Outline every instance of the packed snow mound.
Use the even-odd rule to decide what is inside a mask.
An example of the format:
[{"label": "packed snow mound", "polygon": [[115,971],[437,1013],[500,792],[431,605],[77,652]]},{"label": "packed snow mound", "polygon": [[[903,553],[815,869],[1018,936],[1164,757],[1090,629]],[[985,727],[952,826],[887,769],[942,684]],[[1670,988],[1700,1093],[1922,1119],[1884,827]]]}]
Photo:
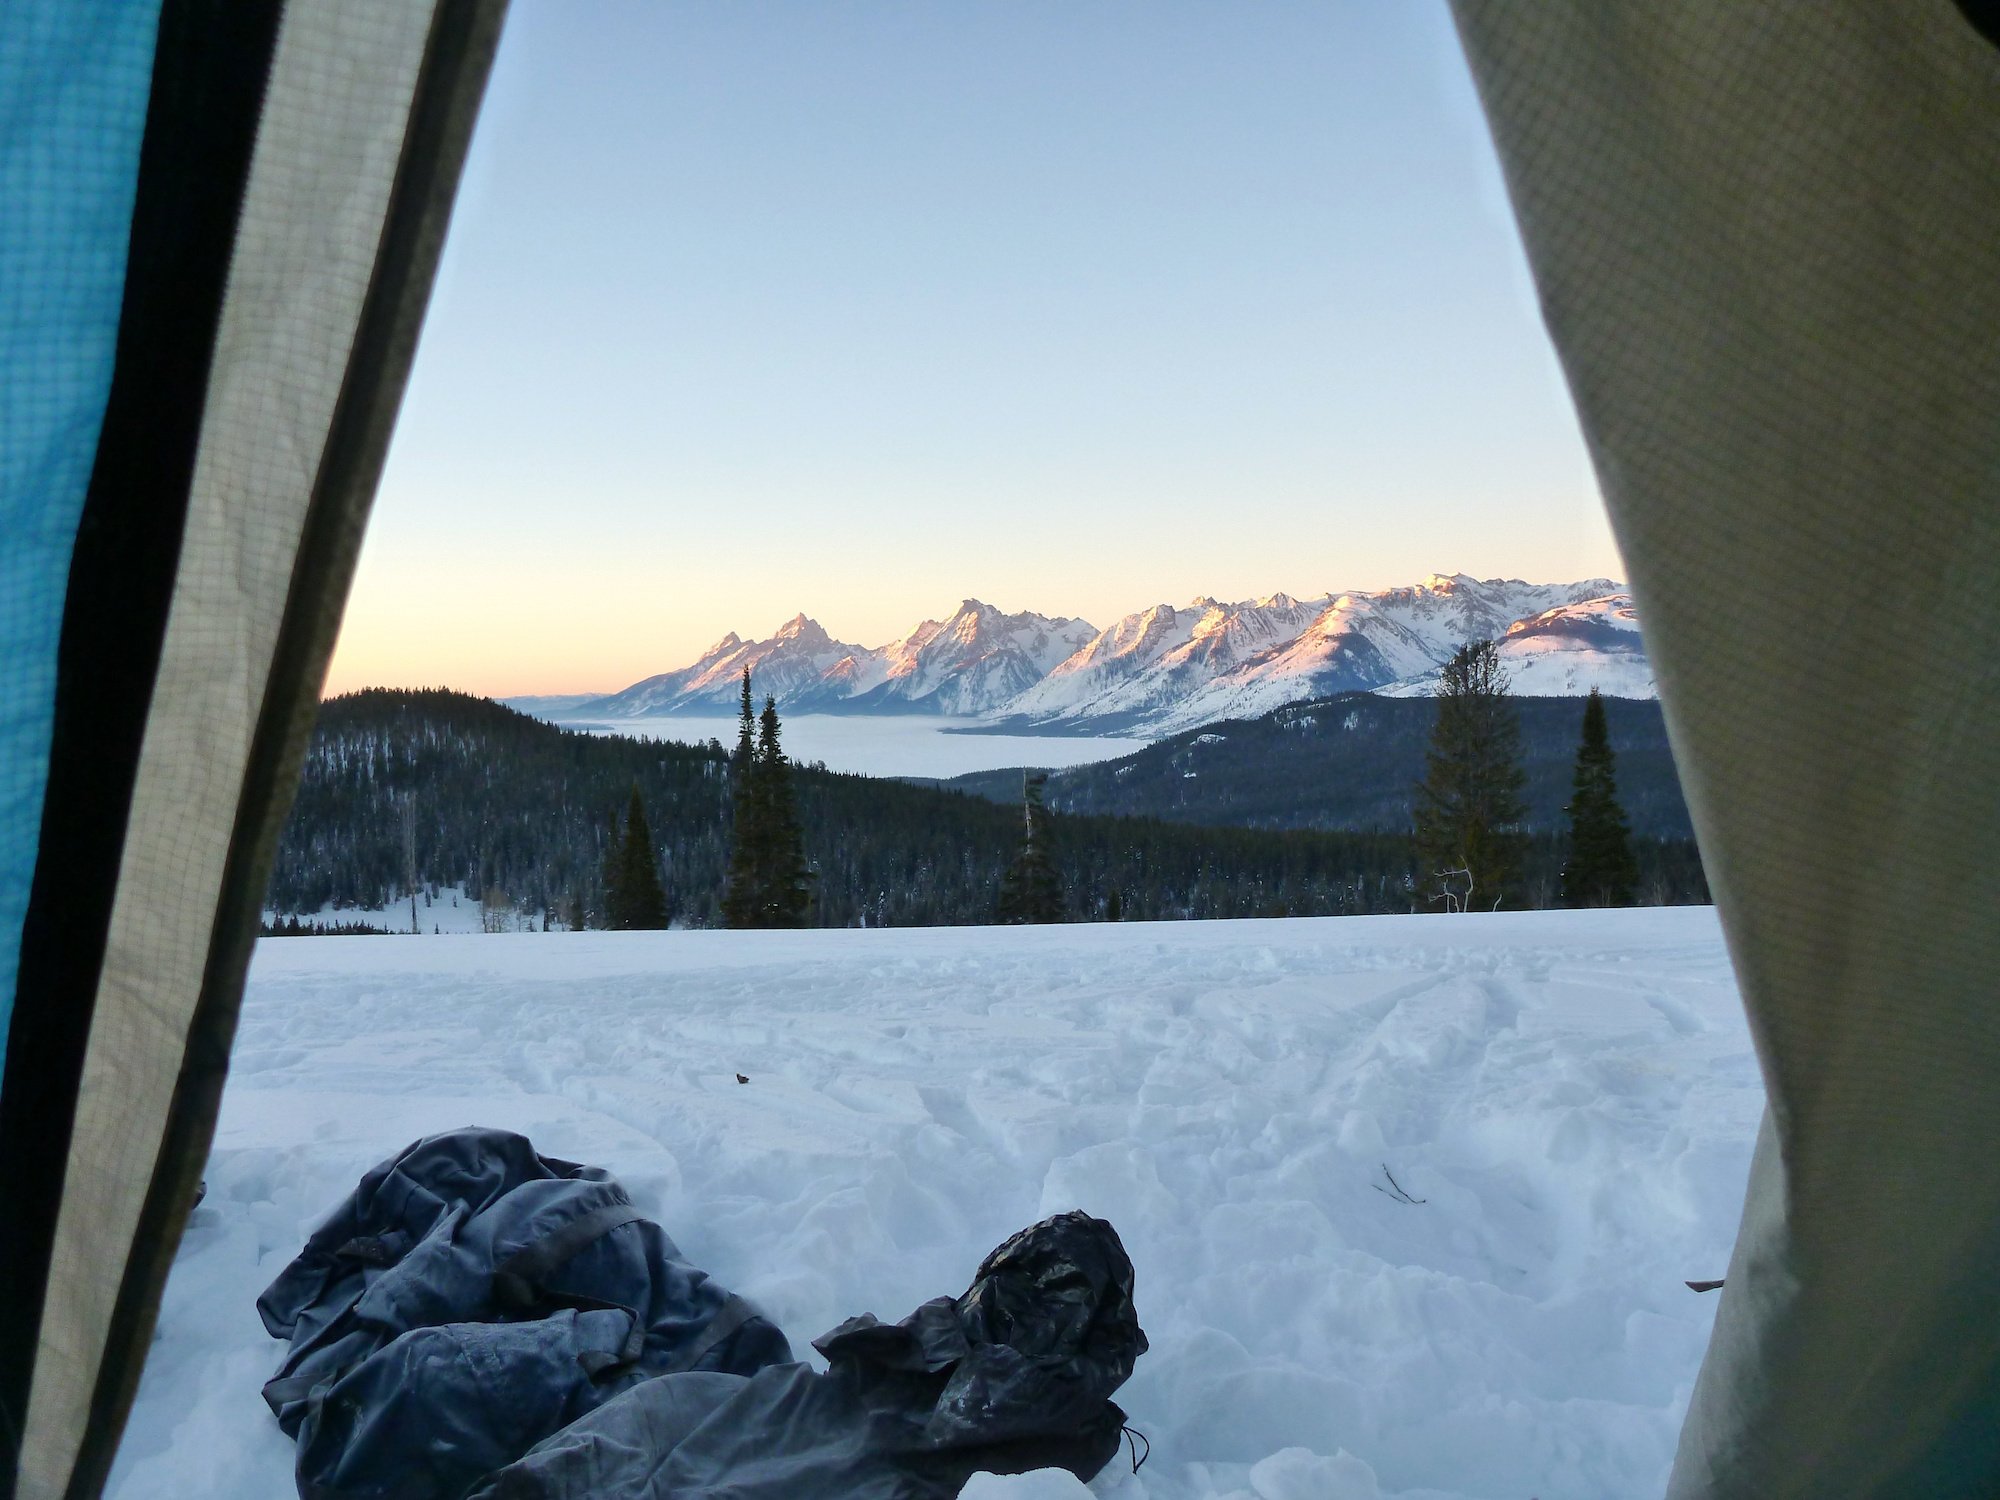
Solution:
[{"label": "packed snow mound", "polygon": [[1024,1474],[1005,1476],[990,1474],[976,1474],[960,1492],[960,1500],[1089,1500],[1093,1493],[1091,1488],[1066,1471],[1058,1469],[1043,1469]]},{"label": "packed snow mound", "polygon": [[[899,1316],[924,1295],[964,1282],[990,1247],[1022,1225],[1074,1207],[1111,1220],[1136,1265],[1136,1305],[1153,1345],[1118,1398],[1152,1449],[1141,1473],[1117,1458],[1088,1491],[1115,1500],[1589,1500],[1660,1493],[1717,1302],[1681,1283],[1724,1274],[1763,1098],[1757,1068],[1713,911],[1684,909],[995,929],[271,939],[257,949],[201,1205],[181,1246],[110,1495],[257,1500],[292,1493],[292,1450],[258,1395],[280,1358],[252,1302],[367,1167],[421,1135],[473,1123],[524,1132],[545,1152],[606,1165],[692,1259],[761,1306],[799,1348],[851,1314]],[[1079,1493],[1066,1475],[979,1479],[967,1493],[996,1500],[1054,1500]]]}]

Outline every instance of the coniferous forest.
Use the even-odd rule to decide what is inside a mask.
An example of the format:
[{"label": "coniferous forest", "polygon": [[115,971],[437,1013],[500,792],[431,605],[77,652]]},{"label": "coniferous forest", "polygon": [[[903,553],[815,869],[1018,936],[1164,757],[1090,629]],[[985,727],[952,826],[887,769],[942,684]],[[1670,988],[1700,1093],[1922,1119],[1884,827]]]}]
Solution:
[{"label": "coniferous forest", "polygon": [[[641,800],[670,919],[683,926],[723,926],[733,817],[730,757],[724,747],[605,737],[563,730],[490,701],[446,690],[367,690],[323,703],[289,822],[280,840],[266,905],[280,913],[318,912],[324,905],[378,907],[405,892],[412,863],[419,888],[456,887],[563,924],[580,908],[601,926],[606,868],[616,869],[635,788]],[[1408,835],[1374,832],[1269,831],[1074,814],[1055,817],[1052,835],[1064,920],[1356,914],[1423,910]],[[954,791],[792,765],[789,772],[813,891],[808,919],[813,926],[948,925],[996,921],[1004,876],[1021,851],[1022,810]],[[1640,900],[1705,901],[1706,889],[1691,841],[1635,838]],[[1524,904],[1557,905],[1565,847],[1560,834],[1523,835],[1520,858]]]}]

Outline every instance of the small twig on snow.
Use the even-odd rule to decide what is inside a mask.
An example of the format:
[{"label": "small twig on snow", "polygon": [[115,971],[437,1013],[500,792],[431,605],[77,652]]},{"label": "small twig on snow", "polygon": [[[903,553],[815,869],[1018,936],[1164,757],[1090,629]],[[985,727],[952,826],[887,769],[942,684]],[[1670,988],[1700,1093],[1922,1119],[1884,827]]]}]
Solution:
[{"label": "small twig on snow", "polygon": [[1427,1203],[1427,1199],[1413,1197],[1404,1190],[1384,1163],[1381,1169],[1390,1186],[1386,1188],[1372,1182],[1370,1186],[1400,1202],[1413,1206]]}]

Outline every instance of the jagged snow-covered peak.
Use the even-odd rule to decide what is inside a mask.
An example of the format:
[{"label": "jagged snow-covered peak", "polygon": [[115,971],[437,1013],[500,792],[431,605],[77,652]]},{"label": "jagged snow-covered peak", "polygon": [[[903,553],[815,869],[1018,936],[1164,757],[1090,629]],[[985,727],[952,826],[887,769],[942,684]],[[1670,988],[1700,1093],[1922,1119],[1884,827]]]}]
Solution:
[{"label": "jagged snow-covered peak", "polygon": [[1581,640],[1609,650],[1632,651],[1639,648],[1639,627],[1636,610],[1630,593],[1619,591],[1564,605],[1512,623],[1502,640],[1502,645],[1526,646],[1530,641]]},{"label": "jagged snow-covered peak", "polygon": [[1347,596],[1367,600],[1380,615],[1408,626],[1441,625],[1455,635],[1454,647],[1469,640],[1499,637],[1517,620],[1551,609],[1616,592],[1622,585],[1602,578],[1559,584],[1530,584],[1518,579],[1478,579],[1461,574],[1432,574],[1418,585]]},{"label": "jagged snow-covered peak", "polygon": [[887,676],[902,680],[951,661],[973,660],[1007,640],[1017,627],[1047,626],[1058,623],[1036,615],[1009,616],[977,599],[967,599],[944,621],[926,619],[903,638],[879,649],[878,654],[889,664]]},{"label": "jagged snow-covered peak", "polygon": [[816,649],[832,643],[831,638],[819,623],[800,612],[777,628],[772,640],[793,643],[803,648]]},{"label": "jagged snow-covered peak", "polygon": [[1083,716],[1108,699],[1119,684],[1144,672],[1167,652],[1187,642],[1205,609],[1199,600],[1184,609],[1163,603],[1127,616],[1095,635],[1006,706],[1004,712],[1045,720]]},{"label": "jagged snow-covered peak", "polygon": [[1040,679],[1056,664],[1097,633],[1088,622],[1064,617],[1052,618],[1029,612],[1008,614],[982,601],[967,598],[945,622],[927,620],[902,639],[870,654],[880,660],[879,678],[856,708],[902,706],[955,715],[987,714]]},{"label": "jagged snow-covered peak", "polygon": [[1432,691],[1436,668],[1469,639],[1497,639],[1520,693],[1582,693],[1592,686],[1627,697],[1653,694],[1630,597],[1610,579],[1541,584],[1438,573],[1413,586],[1297,599],[1283,592],[1229,604],[1203,594],[1182,606],[1162,603],[1126,616],[1101,631],[1079,619],[1015,613],[969,597],[945,620],[927,619],[903,637],[873,650],[837,641],[809,616],[797,614],[766,640],[746,643],[730,632],[695,663],[575,709],[581,717],[732,710],[741,672],[750,667],[758,696],[770,692],[789,710],[999,716],[1067,726],[1086,720],[1116,721],[1114,728],[1168,733],[1225,718],[1253,716],[1304,697],[1358,689],[1402,694]]},{"label": "jagged snow-covered peak", "polygon": [[742,670],[750,668],[756,695],[771,694],[790,710],[930,712],[979,716],[1019,693],[1097,633],[1088,622],[1029,613],[1007,614],[977,599],[966,599],[946,621],[927,620],[902,639],[873,650],[833,639],[819,623],[802,613],[783,623],[769,639],[745,643],[732,632],[690,667],[649,678],[617,694],[576,707],[578,716],[631,716],[728,711],[736,705]]},{"label": "jagged snow-covered peak", "polygon": [[[1593,689],[1621,697],[1655,697],[1658,693],[1644,650],[1635,608],[1629,592],[1618,591],[1556,607],[1512,623],[1498,639],[1500,656],[1514,693],[1535,696],[1583,696]],[[1389,696],[1424,696],[1436,691],[1437,671],[1433,670],[1409,677],[1383,690]]]},{"label": "jagged snow-covered peak", "polygon": [[758,695],[770,694],[785,700],[815,685],[837,662],[862,648],[833,640],[818,623],[801,613],[783,624],[767,640],[744,642],[732,631],[689,667],[643,680],[615,694],[577,707],[576,714],[631,717],[692,711],[731,710],[737,705],[742,670],[750,668]]},{"label": "jagged snow-covered peak", "polygon": [[1255,716],[1303,697],[1350,690],[1385,690],[1404,680],[1421,680],[1467,640],[1502,637],[1514,625],[1612,593],[1618,585],[1602,579],[1551,585],[1435,573],[1419,585],[1378,591],[1351,591],[1301,603],[1282,595],[1173,619],[1177,635],[1135,629],[1140,622],[1163,619],[1161,609],[1129,618],[1006,707],[1008,712],[1046,723],[1116,716],[1124,726],[1169,733],[1225,718]]},{"label": "jagged snow-covered peak", "polygon": [[1165,603],[1125,617],[1101,633],[1003,709],[1008,714],[1053,721],[1114,715],[1141,715],[1163,709],[1197,683],[1296,635],[1326,601],[1302,603],[1281,594],[1227,605],[1204,596],[1179,609]]}]

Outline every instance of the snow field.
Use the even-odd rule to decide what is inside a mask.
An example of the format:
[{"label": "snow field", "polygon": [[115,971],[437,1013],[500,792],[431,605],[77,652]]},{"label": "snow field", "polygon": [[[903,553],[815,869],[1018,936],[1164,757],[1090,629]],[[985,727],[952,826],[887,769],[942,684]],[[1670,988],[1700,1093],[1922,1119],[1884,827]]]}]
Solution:
[{"label": "snow field", "polygon": [[[487,919],[479,895],[457,886],[442,886],[428,903],[420,890],[416,904],[417,931],[425,935],[459,935],[484,933]],[[393,898],[385,905],[370,907],[323,905],[316,912],[292,913],[266,908],[261,915],[267,923],[295,916],[300,920],[326,926],[358,922],[379,928],[390,934],[409,934],[412,930],[412,904],[407,893]],[[531,919],[518,912],[507,912],[503,917],[517,926],[506,930],[531,930],[517,924]]]},{"label": "snow field", "polygon": [[181,1249],[111,1495],[268,1497],[290,1493],[291,1450],[257,1394],[280,1354],[255,1317],[254,1297],[366,1168],[421,1134],[474,1122],[521,1130],[549,1153],[609,1166],[696,1262],[759,1303],[805,1352],[812,1337],[861,1310],[896,1319],[926,1297],[960,1291],[983,1254],[1016,1228],[1072,1206],[1112,1220],[1136,1263],[1138,1309],[1153,1345],[1119,1398],[1152,1447],[1141,1474],[1120,1457],[1087,1490],[1062,1473],[975,1480],[968,1500],[1563,1500],[1660,1494],[1717,1301],[1681,1283],[1724,1273],[1763,1093],[1713,912],[1678,910],[776,934],[673,932],[266,940],[256,956],[202,1204]]},{"label": "snow field", "polygon": [[[416,933],[457,939],[471,932],[486,932],[488,922],[495,923],[494,932],[538,932],[543,917],[541,911],[510,908],[488,915],[476,891],[461,886],[438,886],[438,892],[427,904],[421,887],[416,898]],[[279,922],[294,915],[301,922],[318,922],[323,929],[349,922],[362,922],[391,934],[410,934],[410,896],[405,892],[389,898],[387,906],[320,906],[319,912],[281,912],[267,905],[263,913],[265,922]]]}]

